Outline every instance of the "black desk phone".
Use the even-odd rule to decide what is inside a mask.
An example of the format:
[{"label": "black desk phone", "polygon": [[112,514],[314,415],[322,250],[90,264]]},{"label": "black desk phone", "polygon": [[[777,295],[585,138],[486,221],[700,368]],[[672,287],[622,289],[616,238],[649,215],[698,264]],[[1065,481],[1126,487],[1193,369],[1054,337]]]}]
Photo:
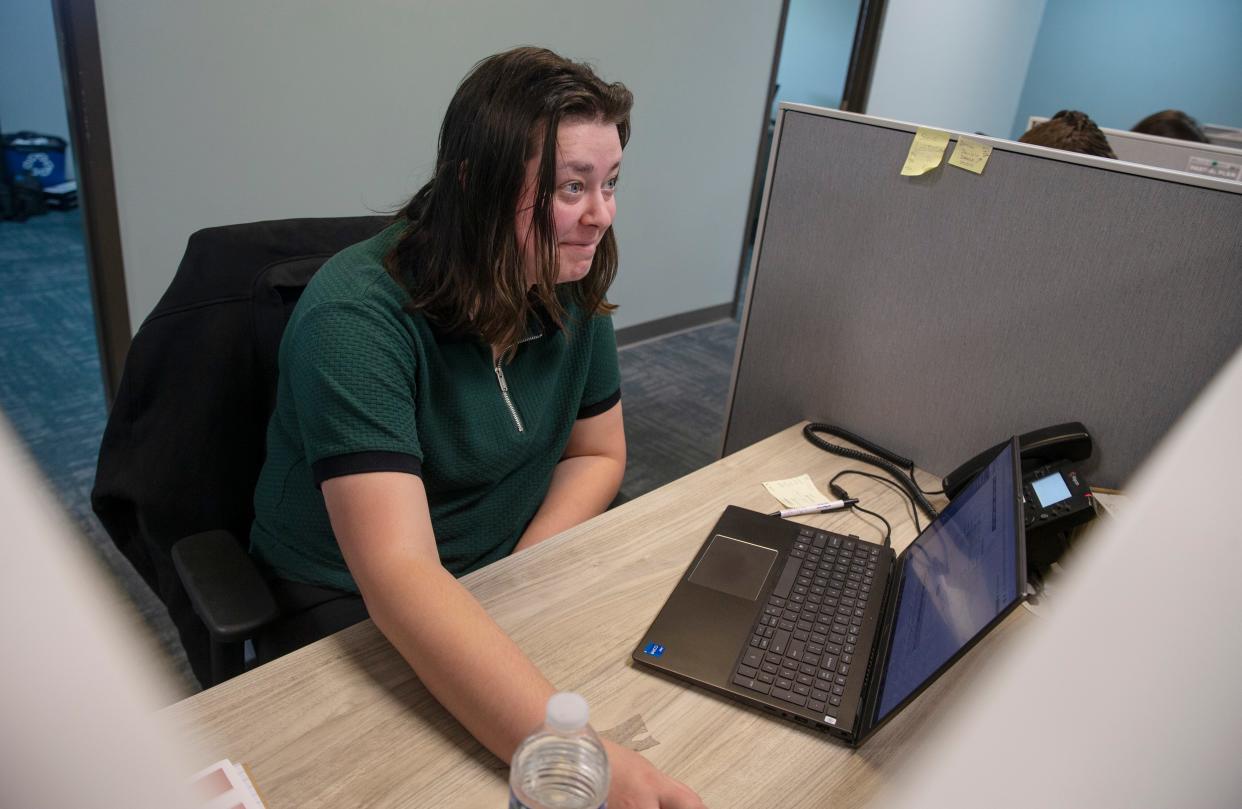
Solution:
[{"label": "black desk phone", "polygon": [[[1032,570],[1043,572],[1069,547],[1069,531],[1095,517],[1095,505],[1088,484],[1077,467],[1091,456],[1092,440],[1085,427],[1076,421],[1033,431],[1019,436],[1023,478],[1024,512],[1028,565]],[[1008,441],[971,458],[943,479],[945,495],[952,500]]]},{"label": "black desk phone", "polygon": [[[1025,505],[1025,526],[1028,568],[1040,575],[1068,549],[1071,529],[1095,517],[1095,505],[1088,485],[1078,466],[1092,454],[1092,438],[1080,422],[1069,422],[1029,432],[1019,436]],[[931,518],[938,513],[913,478],[914,463],[839,427],[819,422],[806,424],[803,432],[808,441],[829,452],[879,467],[888,472],[913,503]],[[943,492],[951,501],[1009,443],[1005,441],[980,453],[963,464],[943,479]],[[821,437],[821,432],[847,439],[868,452],[829,443]],[[846,470],[829,482],[829,488],[838,499],[846,499],[848,493],[835,481],[844,474],[868,474]]]}]

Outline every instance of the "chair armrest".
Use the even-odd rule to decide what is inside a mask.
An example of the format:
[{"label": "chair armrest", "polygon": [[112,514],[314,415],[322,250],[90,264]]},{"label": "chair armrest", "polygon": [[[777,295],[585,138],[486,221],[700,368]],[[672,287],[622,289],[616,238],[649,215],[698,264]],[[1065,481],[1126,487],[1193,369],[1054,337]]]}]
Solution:
[{"label": "chair armrest", "polygon": [[215,641],[225,643],[242,642],[279,615],[279,610],[268,586],[255,563],[233,534],[224,530],[212,530],[183,538],[172,547],[171,554],[177,573],[188,595],[195,612],[204,623]]}]

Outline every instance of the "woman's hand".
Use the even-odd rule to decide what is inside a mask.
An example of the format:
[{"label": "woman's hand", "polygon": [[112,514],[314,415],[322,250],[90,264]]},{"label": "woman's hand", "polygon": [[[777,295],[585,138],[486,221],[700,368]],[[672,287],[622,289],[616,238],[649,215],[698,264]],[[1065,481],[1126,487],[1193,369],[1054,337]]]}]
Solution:
[{"label": "woman's hand", "polygon": [[610,761],[611,783],[608,798],[608,809],[707,809],[698,795],[688,787],[664,774],[640,754],[607,740],[603,740]]}]

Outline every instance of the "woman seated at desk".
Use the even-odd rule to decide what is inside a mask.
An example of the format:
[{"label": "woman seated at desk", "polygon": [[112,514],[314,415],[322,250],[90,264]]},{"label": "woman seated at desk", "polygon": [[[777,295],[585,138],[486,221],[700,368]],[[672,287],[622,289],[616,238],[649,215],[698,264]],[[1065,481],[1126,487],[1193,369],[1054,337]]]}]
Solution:
[{"label": "woman seated at desk", "polygon": [[[318,604],[312,620],[284,622],[279,637],[260,639],[266,649],[292,649],[370,616],[434,696],[487,748],[507,762],[521,739],[540,723],[552,686],[455,578],[548,538],[603,511],[618,492],[626,461],[615,338],[605,294],[616,273],[615,192],[632,102],[630,91],[544,49],[521,48],[485,59],[461,82],[442,123],[434,175],[386,230],[330,259],[310,282],[291,317],[280,348],[277,404],[268,431],[268,452],[256,491],[251,553],[268,569],[285,611]],[[610,807],[701,807],[698,796],[630,750],[606,742],[613,774]]]}]

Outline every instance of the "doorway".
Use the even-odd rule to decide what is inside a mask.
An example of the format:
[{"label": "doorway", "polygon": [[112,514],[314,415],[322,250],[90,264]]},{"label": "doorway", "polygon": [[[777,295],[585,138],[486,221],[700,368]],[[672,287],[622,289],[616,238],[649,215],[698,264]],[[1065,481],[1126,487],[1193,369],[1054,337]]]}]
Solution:
[{"label": "doorway", "polygon": [[18,0],[8,6],[0,36],[0,122],[4,135],[4,178],[9,185],[7,219],[0,222],[0,386],[0,406],[65,505],[81,524],[93,476],[95,458],[106,415],[106,399],[88,265],[82,209],[77,204],[75,160],[52,6],[46,0]]},{"label": "doorway", "polygon": [[834,108],[861,113],[865,111],[886,4],[885,0],[784,0],[775,50],[765,115],[756,162],[734,302],[734,318],[741,319],[757,235],[758,219],[779,103],[783,101]]},{"label": "doorway", "polygon": [[[26,131],[65,141],[66,149],[46,149],[36,157],[9,163],[19,173],[28,161],[31,178],[52,166],[55,176],[77,184],[75,199],[59,198],[44,212],[26,210],[22,220],[0,220],[0,408],[89,548],[108,566],[135,608],[167,650],[177,672],[189,671],[175,652],[176,638],[163,606],[109,538],[92,511],[90,503],[100,442],[130,336],[120,255],[119,236],[93,0],[15,0],[7,5],[0,33],[0,125],[6,135]],[[40,183],[26,190],[51,203],[56,192]]]}]

